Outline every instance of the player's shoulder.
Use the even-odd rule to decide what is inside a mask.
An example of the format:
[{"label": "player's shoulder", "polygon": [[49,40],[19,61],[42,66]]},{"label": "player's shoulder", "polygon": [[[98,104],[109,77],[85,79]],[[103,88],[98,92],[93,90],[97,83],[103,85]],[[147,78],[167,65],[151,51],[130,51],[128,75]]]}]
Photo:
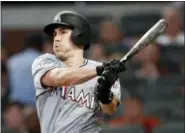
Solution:
[{"label": "player's shoulder", "polygon": [[53,58],[51,59],[56,59],[56,56],[52,54],[48,53],[44,53],[46,54],[43,54],[37,57],[35,60],[38,60],[42,59],[43,60],[44,59],[48,59]]},{"label": "player's shoulder", "polygon": [[36,58],[35,59],[32,64],[32,69],[38,68],[38,66],[44,66],[50,64],[58,64],[58,62],[56,56],[52,54],[46,53],[47,54],[43,54],[39,56]]},{"label": "player's shoulder", "polygon": [[90,66],[94,66],[94,67],[102,65],[104,63],[96,61],[88,59],[88,65]]},{"label": "player's shoulder", "polygon": [[35,58],[35,61],[34,59],[33,64],[39,62],[41,62],[45,60],[57,60],[56,56],[52,54],[48,53],[44,53],[46,54],[43,54]]}]

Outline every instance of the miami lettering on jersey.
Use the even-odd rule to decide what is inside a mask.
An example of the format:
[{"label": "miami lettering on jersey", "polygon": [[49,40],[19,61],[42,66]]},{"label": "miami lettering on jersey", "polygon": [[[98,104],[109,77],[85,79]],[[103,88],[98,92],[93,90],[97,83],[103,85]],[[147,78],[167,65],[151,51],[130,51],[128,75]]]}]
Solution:
[{"label": "miami lettering on jersey", "polygon": [[68,99],[69,99],[80,104],[81,105],[93,110],[95,106],[94,107],[95,101],[95,96],[89,93],[85,94],[83,90],[83,88],[79,93],[78,95],[76,90],[77,89],[73,86],[70,87],[68,92],[67,91],[67,87],[65,86],[61,88],[52,89],[54,90],[51,92],[51,96],[53,95],[57,95],[61,97],[61,98]]}]

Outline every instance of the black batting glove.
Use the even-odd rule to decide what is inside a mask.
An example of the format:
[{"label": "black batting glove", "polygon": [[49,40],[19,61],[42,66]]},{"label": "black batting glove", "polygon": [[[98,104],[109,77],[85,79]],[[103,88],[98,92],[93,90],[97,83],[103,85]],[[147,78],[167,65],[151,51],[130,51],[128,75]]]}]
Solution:
[{"label": "black batting glove", "polygon": [[98,76],[99,76],[103,73],[105,65],[104,66],[104,62],[103,65],[99,66],[96,67],[96,71]]},{"label": "black batting glove", "polygon": [[[110,63],[110,65],[107,65],[107,69],[112,69],[118,73],[122,72],[126,70],[125,63],[121,62],[118,60],[112,60]],[[106,67],[105,68],[106,70]]]},{"label": "black batting glove", "polygon": [[122,72],[126,70],[125,63],[121,62],[118,60],[112,60],[112,61],[105,63],[102,64],[104,65],[98,66],[96,67],[97,75],[100,76],[103,72],[105,69],[109,69],[110,71],[110,69],[117,72],[118,73]]},{"label": "black batting glove", "polygon": [[100,102],[104,104],[108,104],[112,102],[114,94],[113,96],[113,93],[111,92],[111,88],[114,83],[118,78],[118,75],[116,71],[110,69],[106,69],[102,74],[100,78],[97,81],[96,90],[96,94],[97,98]]}]

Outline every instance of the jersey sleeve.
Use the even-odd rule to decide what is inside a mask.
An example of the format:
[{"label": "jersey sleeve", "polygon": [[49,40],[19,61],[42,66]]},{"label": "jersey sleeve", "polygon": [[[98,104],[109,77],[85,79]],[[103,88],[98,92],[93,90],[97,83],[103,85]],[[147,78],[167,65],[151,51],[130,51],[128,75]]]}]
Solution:
[{"label": "jersey sleeve", "polygon": [[114,81],[116,82],[112,85],[111,90],[115,96],[116,96],[120,103],[121,97],[121,87],[119,79],[116,81]]},{"label": "jersey sleeve", "polygon": [[34,84],[36,91],[36,96],[37,96],[46,91],[47,89],[42,86],[41,83],[41,79],[44,74],[50,70],[54,68],[60,67],[59,63],[54,55],[50,54],[46,54],[42,55],[36,58],[33,63],[32,66],[32,75]]}]

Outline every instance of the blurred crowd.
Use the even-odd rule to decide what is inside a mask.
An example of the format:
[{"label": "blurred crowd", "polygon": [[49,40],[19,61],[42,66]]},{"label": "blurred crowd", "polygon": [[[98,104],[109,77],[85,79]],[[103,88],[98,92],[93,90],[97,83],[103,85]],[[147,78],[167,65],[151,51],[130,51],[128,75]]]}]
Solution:
[{"label": "blurred crowd", "polygon": [[[155,127],[164,125],[167,122],[184,122],[184,72],[184,22],[182,12],[183,9],[176,4],[172,6],[166,7],[163,12],[162,17],[168,21],[168,27],[165,33],[131,60],[127,65],[127,71],[121,74],[120,73],[120,78],[122,89],[122,102],[118,109],[117,113],[113,116],[103,116],[104,120],[103,126],[108,127],[121,127],[129,125],[139,125],[144,129],[145,133],[151,133]],[[36,111],[35,98],[35,91],[32,79],[31,70],[31,66],[34,59],[38,56],[44,53],[52,53],[52,38],[38,34],[32,34],[25,37],[24,48],[20,52],[10,56],[4,44],[1,47],[1,110],[2,116],[1,118],[2,132],[5,133],[11,132],[16,133],[40,133],[40,129]],[[97,40],[93,42],[90,49],[84,53],[86,58],[102,62],[109,61],[113,59],[119,59],[123,57],[139,38],[139,36],[133,37],[128,36],[126,32],[120,28],[120,23],[117,22],[109,18],[101,21]]]}]

